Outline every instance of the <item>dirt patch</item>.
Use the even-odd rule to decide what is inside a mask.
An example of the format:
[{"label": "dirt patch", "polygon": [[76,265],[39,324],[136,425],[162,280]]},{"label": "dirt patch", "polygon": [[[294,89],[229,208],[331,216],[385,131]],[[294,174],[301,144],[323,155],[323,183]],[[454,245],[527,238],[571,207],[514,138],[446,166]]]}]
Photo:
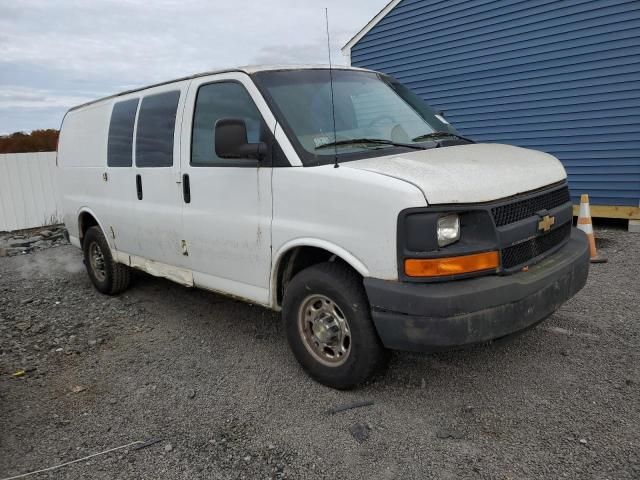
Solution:
[{"label": "dirt patch", "polygon": [[[106,297],[94,291],[84,271],[79,250],[67,245],[0,260],[0,478],[50,466],[135,441],[162,440],[139,450],[127,448],[57,470],[51,477],[67,479],[102,478],[182,479],[209,478],[342,478],[365,479],[418,478],[518,478],[635,479],[640,477],[640,308],[638,288],[640,237],[620,229],[595,230],[607,263],[592,266],[587,287],[548,320],[511,342],[434,355],[395,353],[388,372],[354,392],[338,392],[316,384],[303,373],[289,353],[277,313],[140,274],[136,275],[131,289],[119,297]],[[366,400],[374,404],[330,415],[330,408]]]}]

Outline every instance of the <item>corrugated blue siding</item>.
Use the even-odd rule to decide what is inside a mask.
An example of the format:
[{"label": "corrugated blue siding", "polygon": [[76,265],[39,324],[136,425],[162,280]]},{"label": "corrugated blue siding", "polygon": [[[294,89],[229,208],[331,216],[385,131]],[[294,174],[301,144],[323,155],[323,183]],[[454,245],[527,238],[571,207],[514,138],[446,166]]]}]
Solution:
[{"label": "corrugated blue siding", "polygon": [[638,206],[640,199],[640,1],[482,0],[403,0],[351,49],[351,64],[389,73],[421,95],[433,106],[444,111],[448,119],[463,133],[479,141],[507,143],[546,151],[558,157],[567,168],[573,198],[588,192],[593,204]]}]

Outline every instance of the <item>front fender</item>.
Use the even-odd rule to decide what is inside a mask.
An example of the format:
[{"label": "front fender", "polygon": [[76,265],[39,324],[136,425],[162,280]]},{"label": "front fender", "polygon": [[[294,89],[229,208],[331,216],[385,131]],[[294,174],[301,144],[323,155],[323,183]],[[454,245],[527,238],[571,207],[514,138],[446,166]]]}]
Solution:
[{"label": "front fender", "polygon": [[311,247],[320,248],[329,252],[337,256],[348,264],[364,277],[370,276],[369,270],[363,262],[350,252],[339,246],[326,240],[316,238],[306,237],[292,240],[282,245],[275,254],[272,266],[270,286],[270,295],[271,301],[274,306],[277,304],[277,293],[276,289],[277,281],[277,273],[279,270],[281,262],[287,253],[296,248],[301,247]]}]

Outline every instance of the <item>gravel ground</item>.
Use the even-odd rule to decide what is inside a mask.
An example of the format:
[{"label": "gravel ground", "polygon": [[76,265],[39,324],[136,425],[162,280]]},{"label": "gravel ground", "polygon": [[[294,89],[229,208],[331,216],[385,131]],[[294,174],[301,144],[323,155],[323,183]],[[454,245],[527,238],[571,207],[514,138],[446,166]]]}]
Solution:
[{"label": "gravel ground", "polygon": [[[131,289],[119,297],[102,296],[92,288],[81,262],[80,251],[67,245],[0,260],[0,478],[51,466],[132,442],[160,439],[158,443],[136,450],[130,447],[29,478],[75,479],[318,478],[386,479],[405,478],[521,479],[525,478],[640,479],[640,235],[611,227],[596,230],[607,264],[593,265],[587,287],[538,328],[508,342],[438,355],[395,353],[387,373],[357,391],[337,392],[315,383],[300,370],[288,349],[277,315],[263,309],[140,274]],[[365,399],[373,405],[329,415],[327,409]]]}]

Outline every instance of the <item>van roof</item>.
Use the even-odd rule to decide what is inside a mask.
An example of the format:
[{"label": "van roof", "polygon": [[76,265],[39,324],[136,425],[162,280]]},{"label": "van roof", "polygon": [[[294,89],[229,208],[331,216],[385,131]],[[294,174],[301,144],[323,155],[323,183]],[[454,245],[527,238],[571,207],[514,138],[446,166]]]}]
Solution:
[{"label": "van roof", "polygon": [[[330,69],[329,65],[252,65],[226,69],[222,69],[203,72],[146,86],[128,90],[84,103],[70,108],[69,111],[73,111],[99,102],[155,87],[200,77],[223,73],[234,72],[239,72],[249,74],[265,71],[292,70],[317,69]],[[344,70],[367,71],[371,72],[372,70],[355,67],[339,65],[335,66],[330,67],[335,70]]]}]

